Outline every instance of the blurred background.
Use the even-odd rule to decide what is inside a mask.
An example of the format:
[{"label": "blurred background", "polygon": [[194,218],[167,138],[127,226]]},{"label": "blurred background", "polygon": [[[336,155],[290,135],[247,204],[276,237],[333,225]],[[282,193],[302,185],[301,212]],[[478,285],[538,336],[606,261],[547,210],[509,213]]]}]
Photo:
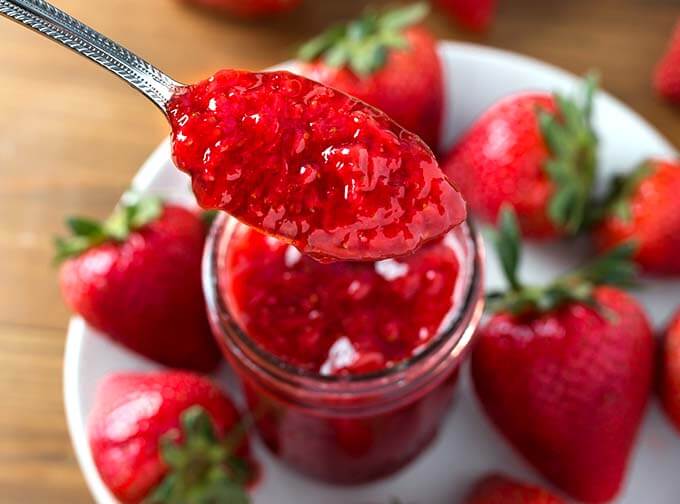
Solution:
[{"label": "blurred background", "polygon": [[[0,26],[0,393],[3,402],[0,420],[0,501],[10,503],[91,503],[72,451],[64,419],[61,389],[62,357],[68,313],[58,294],[55,268],[51,265],[53,236],[61,231],[64,216],[78,214],[105,217],[145,158],[167,133],[167,124],[155,108],[117,80],[60,47],[2,19]],[[459,29],[438,11],[433,12],[426,23],[438,37],[479,43],[522,53],[581,74],[594,67],[603,75],[603,87],[645,117],[675,145],[680,145],[680,110],[663,103],[651,92],[650,76],[680,13],[680,3],[673,0],[500,0],[496,18],[487,34],[474,34]],[[194,8],[174,0],[55,0],[55,4],[140,54],[180,81],[192,82],[224,67],[259,69],[290,58],[301,43],[335,21],[356,16],[368,5],[381,5],[389,2],[352,0],[308,0],[294,12],[271,19],[243,21]]]}]

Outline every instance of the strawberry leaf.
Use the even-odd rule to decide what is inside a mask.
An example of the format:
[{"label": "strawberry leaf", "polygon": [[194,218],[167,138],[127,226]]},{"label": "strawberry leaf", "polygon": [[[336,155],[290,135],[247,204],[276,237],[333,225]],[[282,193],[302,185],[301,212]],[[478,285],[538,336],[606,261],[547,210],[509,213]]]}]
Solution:
[{"label": "strawberry leaf", "polygon": [[609,191],[601,205],[600,217],[609,216],[616,217],[628,223],[632,217],[630,205],[630,201],[633,196],[644,179],[650,176],[654,170],[650,162],[644,162],[629,174],[625,175],[620,175],[613,178]]},{"label": "strawberry leaf", "polygon": [[381,13],[369,12],[359,19],[335,26],[303,45],[298,52],[298,58],[304,61],[322,60],[327,66],[335,68],[347,68],[357,75],[363,77],[374,73],[385,66],[390,50],[402,50],[408,48],[408,42],[404,34],[405,29],[420,22],[427,16],[429,9],[425,3],[418,3],[409,6]]},{"label": "strawberry leaf", "polygon": [[581,283],[586,282],[593,285],[613,285],[627,288],[636,286],[636,279],[638,272],[636,264],[632,261],[637,245],[629,241],[613,249],[565,278],[576,278]]},{"label": "strawberry leaf", "polygon": [[213,443],[217,441],[211,419],[201,407],[194,407],[186,410],[181,417],[181,423],[183,431],[189,441],[199,440]]},{"label": "strawberry leaf", "polygon": [[102,225],[105,235],[111,239],[120,242],[124,241],[129,235],[130,228],[129,225],[131,215],[127,207],[119,207],[114,212]]},{"label": "strawberry leaf", "polygon": [[332,27],[320,35],[312,39],[299,48],[298,57],[304,61],[310,61],[316,59],[323,54],[341,40],[344,36],[346,29],[344,25],[337,25]]},{"label": "strawberry leaf", "polygon": [[[238,485],[226,478],[218,476],[211,481],[211,485],[207,487],[199,498],[194,501],[197,504],[219,504],[223,503],[228,504],[249,504],[250,500],[248,494],[244,491],[242,486]],[[177,501],[177,504],[184,504],[184,501]]]},{"label": "strawberry leaf", "polygon": [[488,309],[493,312],[504,311],[517,315],[529,313],[549,312],[571,302],[577,302],[598,308],[594,295],[595,288],[600,285],[612,285],[626,288],[636,286],[637,269],[632,259],[636,246],[631,243],[623,244],[575,271],[557,278],[545,286],[527,286],[522,284],[516,276],[521,250],[518,223],[511,208],[503,208],[500,215],[498,230],[495,236],[495,244],[500,262],[511,288],[505,292],[494,291],[487,294]]},{"label": "strawberry leaf", "polygon": [[219,214],[219,210],[207,210],[200,213],[200,217],[205,226],[208,228],[211,226]]},{"label": "strawberry leaf", "polygon": [[331,47],[325,52],[323,59],[324,59],[324,63],[330,67],[337,68],[345,66],[350,60],[351,54],[349,46],[343,41]]},{"label": "strawberry leaf", "polygon": [[75,236],[76,237],[66,238],[57,237],[54,242],[56,251],[54,261],[57,264],[71,257],[79,255],[88,250],[95,242],[85,237]]},{"label": "strawberry leaf", "polygon": [[159,447],[161,456],[168,468],[166,476],[146,500],[146,504],[248,504],[250,500],[244,486],[252,479],[252,466],[244,459],[236,455],[235,451],[243,443],[247,429],[237,424],[229,435],[222,439],[218,439],[212,419],[202,406],[193,406],[182,412],[179,430],[168,432],[161,438]]},{"label": "strawberry leaf", "polygon": [[384,32],[381,36],[379,41],[384,47],[388,47],[401,50],[409,48],[409,42],[403,34],[399,32]]},{"label": "strawberry leaf", "polygon": [[551,154],[550,160],[545,163],[544,168],[554,185],[555,191],[548,207],[548,216],[555,225],[571,234],[575,234],[584,227],[587,215],[595,176],[597,139],[591,125],[592,105],[597,78],[592,75],[585,78],[583,95],[578,101],[567,98],[559,94],[555,94],[558,112],[554,114],[542,109],[537,110],[537,114],[540,130]]},{"label": "strawberry leaf", "polygon": [[177,484],[179,477],[175,474],[170,474],[164,478],[162,482],[156,487],[152,495],[144,501],[145,504],[168,503],[172,497],[173,489]]},{"label": "strawberry leaf", "polygon": [[146,225],[159,217],[162,212],[162,202],[159,198],[153,197],[141,198],[138,203],[129,207],[128,206],[129,216],[129,229],[138,229]]},{"label": "strawberry leaf", "polygon": [[177,443],[173,436],[167,436],[161,439],[160,449],[163,460],[169,465],[175,467],[179,467],[184,463],[185,457],[182,448]]},{"label": "strawberry leaf", "polygon": [[66,224],[73,234],[77,236],[83,236],[85,237],[101,235],[103,231],[101,224],[93,219],[76,217],[67,218]]},{"label": "strawberry leaf", "polygon": [[163,202],[156,197],[135,198],[137,199],[126,198],[115,210],[109,218],[102,222],[87,218],[75,217],[67,219],[66,225],[73,235],[68,237],[60,237],[55,240],[56,253],[54,261],[58,263],[69,258],[77,256],[106,242],[122,242],[126,240],[131,232],[142,228],[156,219],[162,214]]},{"label": "strawberry leaf", "polygon": [[409,5],[401,8],[388,11],[378,18],[378,23],[383,30],[396,31],[412,26],[421,22],[426,18],[430,10],[428,4],[420,2]]},{"label": "strawberry leaf", "polygon": [[517,273],[521,252],[521,243],[519,226],[514,211],[506,205],[501,211],[499,219],[499,224],[497,232],[494,236],[494,241],[500,261],[502,267],[507,280],[513,290],[518,290],[522,287],[517,278]]},{"label": "strawberry leaf", "polygon": [[350,67],[355,74],[363,76],[370,75],[373,71],[373,69],[382,67],[384,65],[387,58],[387,51],[384,46],[376,43],[377,44],[368,45],[363,51],[357,51],[353,58],[350,61]]}]

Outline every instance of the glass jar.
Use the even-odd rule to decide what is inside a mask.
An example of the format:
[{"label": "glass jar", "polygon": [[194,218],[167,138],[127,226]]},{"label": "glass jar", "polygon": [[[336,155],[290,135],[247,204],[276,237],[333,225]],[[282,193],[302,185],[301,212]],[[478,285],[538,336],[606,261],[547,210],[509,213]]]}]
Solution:
[{"label": "glass jar", "polygon": [[220,260],[238,222],[223,214],[214,224],[207,242],[203,265],[204,290],[212,329],[227,359],[240,381],[250,410],[254,415],[256,429],[264,442],[275,455],[292,467],[305,474],[331,483],[356,484],[386,476],[403,467],[419,455],[435,436],[453,398],[459,365],[470,345],[483,310],[483,250],[480,238],[469,224],[464,224],[450,232],[446,239],[453,244],[460,262],[454,307],[443,323],[439,333],[416,355],[380,372],[345,376],[326,376],[290,365],[260,347],[248,337],[237,323],[220,293],[219,282]]}]

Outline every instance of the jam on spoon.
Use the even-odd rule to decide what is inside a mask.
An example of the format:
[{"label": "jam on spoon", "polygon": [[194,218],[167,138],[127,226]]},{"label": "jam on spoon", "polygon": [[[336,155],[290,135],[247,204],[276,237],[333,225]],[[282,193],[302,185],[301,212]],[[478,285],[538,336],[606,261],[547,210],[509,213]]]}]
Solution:
[{"label": "jam on spoon", "polygon": [[317,259],[370,260],[404,255],[417,249],[421,244],[445,233],[465,219],[465,205],[460,195],[443,174],[428,147],[416,136],[404,130],[379,111],[341,92],[288,72],[256,73],[223,69],[208,80],[178,90],[168,104],[168,114],[173,130],[173,153],[177,166],[191,175],[194,192],[201,206],[223,210],[250,226],[282,239]]},{"label": "jam on spoon", "polygon": [[254,73],[227,69],[200,83],[184,87],[142,59],[43,0],[0,0],[0,14],[27,26],[100,64],[146,95],[168,116],[173,130],[173,153],[177,166],[191,175],[195,194],[201,206],[226,211],[243,222],[298,247],[302,251],[320,260],[372,260],[405,255],[464,221],[466,213],[464,201],[439,168],[431,150],[417,137],[401,128],[381,112],[341,92],[287,72]]}]

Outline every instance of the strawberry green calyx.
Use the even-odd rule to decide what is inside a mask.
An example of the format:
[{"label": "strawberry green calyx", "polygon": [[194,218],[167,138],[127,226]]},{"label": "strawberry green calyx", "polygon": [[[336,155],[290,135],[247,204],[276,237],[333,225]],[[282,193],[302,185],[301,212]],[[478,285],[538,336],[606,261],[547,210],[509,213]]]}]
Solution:
[{"label": "strawberry green calyx", "polygon": [[558,107],[558,113],[554,114],[541,110],[537,111],[540,128],[552,156],[546,163],[544,167],[555,187],[555,192],[549,204],[548,213],[551,220],[556,226],[565,230],[569,234],[574,234],[581,229],[585,220],[594,182],[597,162],[596,156],[597,138],[593,130],[591,122],[593,98],[597,87],[597,79],[592,74],[585,78],[583,95],[578,101],[568,99],[559,94],[554,94]]},{"label": "strawberry green calyx", "polygon": [[206,410],[199,406],[192,406],[181,414],[181,426],[179,430],[167,434],[161,438],[160,445],[161,456],[168,468],[168,473],[152,494],[145,500],[145,504],[247,504],[251,501],[244,487],[252,478],[252,469],[246,460],[235,455],[235,450],[241,443],[245,434],[240,423],[222,441],[217,438],[213,424]]},{"label": "strawberry green calyx", "polygon": [[635,245],[630,243],[621,245],[581,268],[559,277],[545,286],[526,286],[518,280],[517,271],[521,255],[521,248],[519,228],[515,214],[508,207],[504,207],[499,218],[499,227],[494,237],[495,245],[500,262],[510,287],[506,292],[492,292],[487,295],[488,307],[491,312],[509,312],[515,315],[549,312],[568,302],[579,302],[597,307],[594,295],[595,287],[602,285],[610,285],[624,287],[634,287],[637,270],[631,259],[635,251]]},{"label": "strawberry green calyx", "polygon": [[200,213],[201,220],[206,227],[206,228],[210,228],[215,220],[219,214],[219,210],[205,210]]},{"label": "strawberry green calyx", "polygon": [[653,173],[652,163],[648,162],[643,162],[634,169],[631,173],[614,177],[608,194],[604,201],[600,217],[611,216],[619,218],[627,222],[631,220],[632,216],[631,207],[631,199],[642,181]]},{"label": "strawberry green calyx", "polygon": [[124,202],[120,204],[109,218],[102,222],[86,218],[75,217],[67,219],[66,224],[73,235],[68,238],[59,237],[55,240],[56,252],[55,262],[59,262],[79,255],[90,249],[108,241],[121,242],[128,238],[131,232],[141,228],[158,218],[162,214],[163,204],[160,198],[154,197],[143,197],[131,202]]},{"label": "strawberry green calyx", "polygon": [[381,69],[385,65],[390,49],[405,49],[409,45],[404,33],[405,29],[420,22],[427,16],[429,9],[426,3],[417,3],[405,7],[380,13],[370,11],[361,18],[348,23],[335,25],[322,34],[303,45],[298,52],[298,57],[304,61],[322,60],[326,65],[335,68],[347,67],[358,76],[367,76]]}]

